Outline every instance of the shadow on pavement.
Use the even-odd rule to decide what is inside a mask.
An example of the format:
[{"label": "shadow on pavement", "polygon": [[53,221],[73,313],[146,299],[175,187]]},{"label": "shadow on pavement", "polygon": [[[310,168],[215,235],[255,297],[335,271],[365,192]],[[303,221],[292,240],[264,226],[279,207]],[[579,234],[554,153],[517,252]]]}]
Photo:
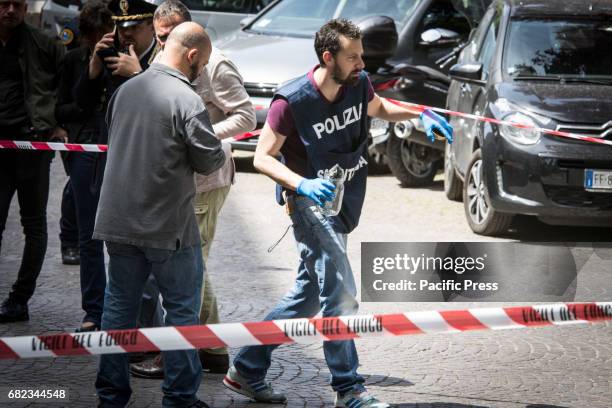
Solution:
[{"label": "shadow on pavement", "polygon": [[442,402],[429,402],[427,403],[408,403],[392,404],[392,407],[399,408],[488,408],[488,406],[482,405],[476,405],[456,403]]},{"label": "shadow on pavement", "polygon": [[[431,191],[435,191],[444,192],[444,185],[443,180],[437,180],[439,181],[435,181],[430,185],[426,187],[423,187],[423,188]],[[444,195],[444,199],[446,199],[446,198]]]},{"label": "shadow on pavement", "polygon": [[544,223],[533,217],[520,215],[515,217],[507,233],[499,236],[505,238],[535,242],[539,241],[556,242],[562,241],[583,242],[607,242],[612,241],[612,228],[577,226],[565,226],[551,225]]},{"label": "shadow on pavement", "polygon": [[[429,402],[427,403],[407,403],[393,404],[392,407],[399,408],[489,408],[485,405],[477,405],[457,403],[441,402]],[[568,408],[566,407],[553,405],[541,404],[529,404],[524,407],[527,408]]]},{"label": "shadow on pavement", "polygon": [[569,408],[565,406],[550,405],[548,404],[530,404],[525,407],[526,408]]}]

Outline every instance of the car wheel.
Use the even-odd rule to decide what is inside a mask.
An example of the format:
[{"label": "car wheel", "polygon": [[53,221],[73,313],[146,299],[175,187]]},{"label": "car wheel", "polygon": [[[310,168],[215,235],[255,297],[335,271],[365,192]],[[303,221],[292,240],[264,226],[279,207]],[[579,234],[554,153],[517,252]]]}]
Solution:
[{"label": "car wheel", "polygon": [[445,147],[444,168],[444,191],[446,196],[449,200],[456,201],[461,201],[462,197],[463,184],[457,175],[450,155],[451,145],[447,142]]},{"label": "car wheel", "polygon": [[506,231],[512,221],[513,215],[504,213],[496,212],[490,205],[486,186],[483,174],[483,163],[481,151],[479,148],[473,154],[466,173],[463,191],[463,200],[466,217],[470,227],[475,233],[483,235],[496,235]]},{"label": "car wheel", "polygon": [[440,161],[434,149],[391,135],[387,142],[387,156],[389,168],[393,174],[400,182],[403,187],[421,187],[431,185],[438,169],[440,165]]}]

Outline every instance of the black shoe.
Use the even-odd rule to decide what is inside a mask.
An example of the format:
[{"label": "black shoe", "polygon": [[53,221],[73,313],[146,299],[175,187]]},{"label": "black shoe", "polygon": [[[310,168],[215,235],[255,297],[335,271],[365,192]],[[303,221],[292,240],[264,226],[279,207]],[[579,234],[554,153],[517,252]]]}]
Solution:
[{"label": "black shoe", "polygon": [[203,369],[211,373],[218,374],[225,374],[229,369],[229,354],[215,354],[209,353],[202,349],[201,348],[198,352],[201,364]]},{"label": "black shoe", "polygon": [[130,364],[129,369],[130,373],[135,377],[149,379],[163,379],[164,377],[163,360],[161,352],[155,357],[151,359],[144,361],[140,363]]},{"label": "black shoe", "polygon": [[209,408],[209,405],[200,400],[196,400],[195,402],[188,406],[188,408]]},{"label": "black shoe", "polygon": [[96,324],[93,324],[89,325],[82,325],[74,331],[77,333],[86,332],[94,332],[100,330],[100,327]]},{"label": "black shoe", "polygon": [[66,265],[79,265],[80,263],[80,257],[78,248],[70,247],[65,247],[67,248],[62,248],[61,253],[62,251],[62,263]]},{"label": "black shoe", "polygon": [[129,364],[141,363],[143,361],[151,359],[155,357],[160,353],[158,352],[131,352],[133,353],[128,353],[128,358]]},{"label": "black shoe", "polygon": [[14,322],[25,321],[29,320],[28,308],[27,303],[23,303],[17,302],[9,298],[10,299],[5,300],[0,309],[0,323],[5,323]]}]

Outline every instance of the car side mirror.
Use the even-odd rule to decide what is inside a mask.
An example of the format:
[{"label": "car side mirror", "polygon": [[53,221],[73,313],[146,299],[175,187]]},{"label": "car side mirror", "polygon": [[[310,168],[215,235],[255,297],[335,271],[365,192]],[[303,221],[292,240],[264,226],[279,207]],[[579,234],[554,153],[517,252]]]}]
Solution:
[{"label": "car side mirror", "polygon": [[248,16],[240,20],[239,24],[240,28],[243,28],[248,25],[253,21],[253,17],[252,16]]},{"label": "car side mirror", "polygon": [[362,43],[364,51],[363,58],[367,71],[371,72],[375,72],[385,64],[386,60],[394,55],[397,49],[398,35],[394,20],[389,17],[383,16],[371,16],[356,22],[356,25],[360,28],[362,35]]},{"label": "car side mirror", "polygon": [[452,67],[449,71],[449,76],[453,79],[461,82],[465,82],[480,85],[485,85],[486,82],[482,80],[483,67],[483,63],[466,63],[462,64],[457,64]]},{"label": "car side mirror", "polygon": [[420,40],[419,44],[423,46],[446,46],[450,45],[457,44],[461,42],[461,38],[460,34],[454,31],[446,29],[440,28],[434,28],[424,31],[420,36]]}]

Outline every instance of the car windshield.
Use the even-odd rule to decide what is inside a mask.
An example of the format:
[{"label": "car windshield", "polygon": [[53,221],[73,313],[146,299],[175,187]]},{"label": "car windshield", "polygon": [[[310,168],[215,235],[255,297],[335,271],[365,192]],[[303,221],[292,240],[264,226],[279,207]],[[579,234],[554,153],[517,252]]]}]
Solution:
[{"label": "car windshield", "polygon": [[505,73],[516,79],[562,79],[566,78],[583,79],[612,79],[612,53],[608,52],[612,49],[612,23],[609,19],[605,20],[566,19],[560,20],[524,19],[526,20],[512,20],[509,33],[509,44],[506,48],[504,59]]},{"label": "car windshield", "polygon": [[343,18],[354,20],[369,16],[385,15],[393,19],[399,32],[413,9],[421,0],[293,0],[284,0],[260,17],[249,27],[248,31],[262,34],[305,37],[313,37],[316,31],[331,18]]}]

